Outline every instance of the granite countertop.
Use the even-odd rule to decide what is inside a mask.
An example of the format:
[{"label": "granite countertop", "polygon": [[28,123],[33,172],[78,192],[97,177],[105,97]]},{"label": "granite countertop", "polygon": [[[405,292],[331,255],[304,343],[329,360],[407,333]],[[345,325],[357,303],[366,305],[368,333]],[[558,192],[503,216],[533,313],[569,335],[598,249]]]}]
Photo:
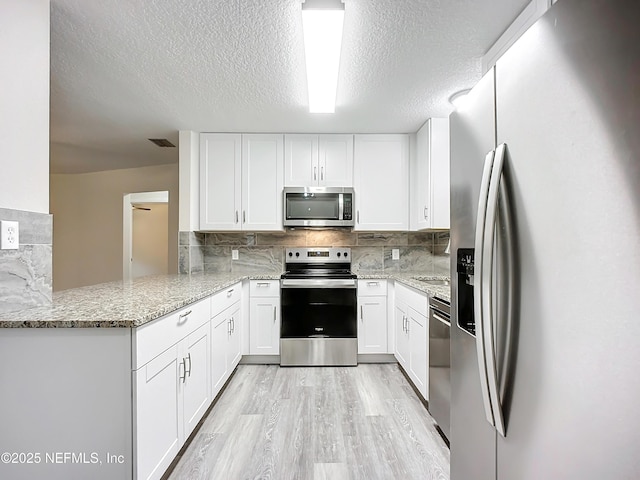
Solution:
[{"label": "granite countertop", "polygon": [[[24,310],[0,315],[0,328],[128,328],[137,327],[199,300],[214,294],[244,279],[267,280],[280,280],[280,273],[258,273],[251,274],[217,274],[161,275],[138,278],[128,282],[118,281],[60,291],[53,294],[52,305]],[[364,272],[357,275],[359,279],[393,279],[428,294],[450,301],[450,286],[429,285],[415,278],[449,279],[445,276],[429,276],[418,273]]]},{"label": "granite countertop", "polygon": [[118,281],[54,292],[52,305],[34,308],[0,315],[0,328],[58,328],[137,327],[224,289],[244,279],[280,279],[280,273],[266,274],[240,274],[161,275],[142,277],[128,282]]},{"label": "granite countertop", "polygon": [[450,302],[451,292],[449,285],[430,285],[417,279],[450,280],[450,276],[440,275],[428,275],[418,272],[404,272],[400,273],[386,272],[367,272],[365,273],[358,273],[358,279],[392,279],[427,294]]}]

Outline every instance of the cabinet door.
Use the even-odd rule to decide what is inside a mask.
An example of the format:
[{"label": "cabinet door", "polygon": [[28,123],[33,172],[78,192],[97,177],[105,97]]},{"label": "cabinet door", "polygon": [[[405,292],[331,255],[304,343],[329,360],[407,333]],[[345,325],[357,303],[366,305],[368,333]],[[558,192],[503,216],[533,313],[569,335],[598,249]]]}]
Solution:
[{"label": "cabinet door", "polygon": [[431,212],[430,216],[431,224],[431,228],[442,229],[450,229],[450,145],[449,122],[448,118],[433,118],[431,121],[431,153],[430,157],[431,197],[430,195],[431,207]]},{"label": "cabinet door", "polygon": [[358,328],[358,354],[377,353],[387,353],[387,306],[386,297],[358,297],[358,311],[359,315]]},{"label": "cabinet door", "polygon": [[430,118],[416,134],[416,146],[415,165],[412,169],[411,186],[413,190],[411,212],[411,226],[413,230],[418,230],[430,228],[449,228],[450,200],[449,177],[449,123],[448,118]]},{"label": "cabinet door", "polygon": [[283,135],[273,134],[244,134],[242,138],[242,229],[253,231],[265,231],[282,230],[283,200],[282,190],[283,186],[284,157],[283,148]]},{"label": "cabinet door", "polygon": [[408,153],[409,139],[407,135],[356,135],[354,151],[354,176],[356,211],[356,221],[355,230],[365,230],[396,231],[408,230],[409,210],[409,177],[408,173],[409,161]]},{"label": "cabinet door", "polygon": [[349,187],[353,186],[353,135],[320,135],[318,141],[318,158],[319,176],[318,181],[320,186],[328,186]]},{"label": "cabinet door", "polygon": [[284,186],[314,186],[318,185],[319,174],[318,163],[318,135],[289,134],[285,136],[285,145],[284,149],[285,153],[285,165]]},{"label": "cabinet door", "polygon": [[209,323],[200,327],[181,342],[183,347],[181,355],[185,363],[185,374],[182,382],[183,396],[184,439],[188,437],[202,417],[211,403],[210,388],[210,368],[211,364],[210,357],[211,346],[210,341],[211,336]]},{"label": "cabinet door", "polygon": [[230,323],[230,330],[227,347],[227,375],[229,375],[237,365],[241,357],[241,332],[242,322],[240,302],[237,302],[234,306],[230,307],[228,316]]},{"label": "cabinet door", "polygon": [[240,216],[241,194],[241,134],[224,134],[202,133],[200,137],[200,230],[237,230],[241,229]]},{"label": "cabinet door", "polygon": [[418,131],[416,135],[416,161],[415,168],[411,176],[411,185],[414,190],[413,201],[416,202],[412,209],[413,220],[415,221],[415,229],[419,230],[431,228],[431,189],[430,166],[431,157],[430,153],[431,131],[431,118]]},{"label": "cabinet door", "polygon": [[408,309],[409,319],[408,325],[409,329],[409,349],[410,353],[409,362],[409,375],[418,390],[427,401],[428,399],[427,389],[428,381],[428,321],[426,316],[421,314],[410,308]]},{"label": "cabinet door", "polygon": [[227,346],[230,333],[230,323],[226,310],[215,316],[211,321],[211,386],[211,394],[212,400],[217,395],[226,381],[228,368],[227,365]]},{"label": "cabinet door", "polygon": [[135,372],[135,407],[134,411],[136,471],[134,477],[140,479],[160,479],[179,451],[183,435],[181,381],[180,377],[184,372],[184,366],[178,354],[178,346],[174,345],[163,353],[143,366]]},{"label": "cabinet door", "polygon": [[395,309],[395,338],[396,342],[395,355],[401,366],[407,371],[409,366],[409,348],[410,348],[407,328],[408,320],[408,311],[407,306],[396,298]]},{"label": "cabinet door", "polygon": [[280,301],[278,297],[257,297],[250,300],[249,334],[250,338],[250,354],[279,355],[280,319]]}]

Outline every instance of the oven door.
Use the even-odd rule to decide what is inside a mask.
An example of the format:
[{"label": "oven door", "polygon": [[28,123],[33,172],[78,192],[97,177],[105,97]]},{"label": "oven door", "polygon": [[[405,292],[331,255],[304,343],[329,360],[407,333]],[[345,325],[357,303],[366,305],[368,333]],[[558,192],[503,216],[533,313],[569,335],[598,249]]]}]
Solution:
[{"label": "oven door", "polygon": [[281,338],[357,338],[357,307],[356,282],[352,279],[283,279],[281,293]]},{"label": "oven door", "polygon": [[286,279],[282,281],[281,296],[281,321],[280,366],[340,366],[357,365],[357,301],[355,280],[305,279]]}]

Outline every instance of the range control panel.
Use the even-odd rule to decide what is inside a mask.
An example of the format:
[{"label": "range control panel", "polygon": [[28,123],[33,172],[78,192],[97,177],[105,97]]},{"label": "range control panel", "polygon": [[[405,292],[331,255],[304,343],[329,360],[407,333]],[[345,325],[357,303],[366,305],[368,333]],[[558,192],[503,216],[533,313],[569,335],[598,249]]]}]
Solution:
[{"label": "range control panel", "polygon": [[351,252],[350,248],[344,247],[333,247],[329,248],[325,247],[316,248],[310,247],[312,248],[287,248],[285,251],[285,263],[343,263],[351,261]]}]

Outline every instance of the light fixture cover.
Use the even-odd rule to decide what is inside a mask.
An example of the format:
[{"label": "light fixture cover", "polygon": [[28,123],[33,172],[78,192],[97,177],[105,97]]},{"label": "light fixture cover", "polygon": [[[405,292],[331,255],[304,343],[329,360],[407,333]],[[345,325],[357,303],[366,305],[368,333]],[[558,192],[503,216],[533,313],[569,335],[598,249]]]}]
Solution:
[{"label": "light fixture cover", "polygon": [[470,89],[465,89],[460,91],[456,92],[449,97],[449,102],[457,109],[461,108],[461,107],[464,103],[467,96],[470,91]]},{"label": "light fixture cover", "polygon": [[306,67],[309,99],[309,112],[314,113],[335,113],[335,107],[344,15],[344,6],[340,0],[307,0],[302,6],[302,14]]}]

